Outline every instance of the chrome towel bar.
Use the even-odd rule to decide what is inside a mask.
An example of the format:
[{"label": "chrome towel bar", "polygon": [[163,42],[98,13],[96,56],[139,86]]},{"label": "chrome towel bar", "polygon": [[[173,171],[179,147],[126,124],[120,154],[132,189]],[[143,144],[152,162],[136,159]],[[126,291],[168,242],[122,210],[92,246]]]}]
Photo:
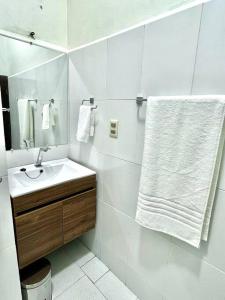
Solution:
[{"label": "chrome towel bar", "polygon": [[10,112],[10,108],[2,108],[2,112]]}]

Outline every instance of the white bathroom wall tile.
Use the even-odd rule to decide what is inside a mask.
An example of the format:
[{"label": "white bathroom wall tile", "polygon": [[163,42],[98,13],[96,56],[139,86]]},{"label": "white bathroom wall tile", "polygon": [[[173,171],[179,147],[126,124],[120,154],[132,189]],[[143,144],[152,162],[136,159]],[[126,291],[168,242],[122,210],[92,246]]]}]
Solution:
[{"label": "white bathroom wall tile", "polygon": [[202,242],[203,246],[205,250],[205,256],[204,258],[207,262],[225,272],[225,259],[224,255],[225,251],[225,242],[224,229],[223,231],[224,226],[225,196],[225,191],[219,190],[217,190],[214,202],[214,207],[211,218],[210,226],[209,237],[207,242]]},{"label": "white bathroom wall tile", "polygon": [[[95,101],[98,107],[95,113],[95,133],[93,138],[91,137],[88,144],[76,142],[76,136],[78,117],[78,108],[74,109],[70,129],[70,140],[72,144],[76,144],[76,146],[73,145],[76,155],[76,159],[80,159],[83,157],[84,162],[88,159],[92,152],[99,152],[110,155],[133,162],[141,163],[143,150],[145,115],[145,105],[141,108],[141,112],[138,116],[138,108],[135,101],[129,100],[107,100],[103,101]],[[116,139],[109,136],[109,127],[110,119],[116,119],[119,121],[118,136]],[[72,100],[72,105],[76,106],[76,102]],[[84,157],[83,152],[86,152],[86,158]]]},{"label": "white bathroom wall tile", "polygon": [[70,101],[69,105],[70,123],[70,141],[73,142],[76,140],[76,135],[78,118],[79,114],[79,108],[81,104],[83,99],[89,99],[90,97],[94,97],[95,101],[100,98],[106,98],[106,79],[107,57],[107,42],[105,41],[79,50],[69,54],[69,97]]},{"label": "white bathroom wall tile", "polygon": [[166,296],[166,299],[176,300],[180,299],[189,300],[189,299],[196,300],[202,299],[206,300],[219,299],[223,300],[225,293],[225,287],[224,283],[225,279],[225,274],[202,260],[200,260],[194,256],[190,254],[184,249],[175,245],[168,262],[168,270],[167,279],[164,285],[163,291]]},{"label": "white bathroom wall tile", "polygon": [[4,249],[5,250],[0,250],[0,264],[1,268],[0,275],[0,298],[6,300],[20,300],[22,299],[21,295],[20,282],[18,266],[17,261],[16,247],[12,245],[12,247]]},{"label": "white bathroom wall tile", "polygon": [[135,29],[119,35],[115,37],[108,39],[108,64],[107,77],[108,99],[131,99],[136,98],[137,94],[140,93],[140,85],[142,62],[143,47],[144,37],[144,26]]},{"label": "white bathroom wall tile", "polygon": [[189,9],[171,16],[152,23],[146,26],[145,44],[144,52],[143,67],[142,90],[144,94],[148,96],[153,95],[171,95],[190,94],[193,74],[196,51],[200,20],[202,7],[200,5],[194,8]]},{"label": "white bathroom wall tile", "polygon": [[96,282],[96,285],[98,288],[106,298],[107,299],[111,299],[130,300],[136,300],[137,297],[111,272],[107,272],[101,279]]},{"label": "white bathroom wall tile", "polygon": [[89,231],[80,237],[81,242],[97,256],[100,257],[101,255],[100,235],[100,231],[96,228]]},{"label": "white bathroom wall tile", "polygon": [[[98,101],[98,108],[96,114],[96,122],[95,135],[93,143],[96,148],[99,151],[104,154],[108,154],[128,161],[135,162],[137,149],[140,146],[136,144],[137,121],[137,106],[135,101],[123,100],[112,101],[108,100],[109,101]],[[111,119],[115,119],[119,121],[118,128],[118,138],[113,138],[109,136],[109,132],[110,128],[109,124]]]},{"label": "white bathroom wall tile", "polygon": [[[84,48],[74,52],[70,53],[70,60],[73,64],[76,70],[76,74],[77,74],[76,78],[79,77],[79,82],[76,84],[76,80],[71,77],[70,83],[74,82],[74,85],[78,84],[78,85],[84,87],[81,89],[87,93],[89,97],[93,96],[95,98],[101,99],[106,97],[106,79],[107,57],[107,41],[104,41]],[[70,99],[74,99],[74,95],[69,94],[73,97]]]},{"label": "white bathroom wall tile", "polygon": [[131,268],[128,263],[126,267],[126,281],[125,279],[126,284],[130,290],[142,300],[147,300],[151,299],[158,300],[164,300],[162,295],[156,290],[151,286],[151,278],[145,277],[141,275],[143,274],[137,273],[135,269]]},{"label": "white bathroom wall tile", "polygon": [[[139,226],[133,219],[120,212],[107,204],[105,204],[102,214],[102,236],[101,240],[103,261],[107,264],[104,260],[104,249],[113,249],[114,256],[128,264],[132,268],[136,270],[136,272],[145,278],[149,278],[154,289],[158,289],[162,288],[165,277],[168,257],[172,247],[172,243],[170,241],[170,237],[164,235]],[[123,245],[119,246],[115,247],[115,245]]]},{"label": "white bathroom wall tile", "polygon": [[102,221],[102,217],[103,207],[102,209],[103,204],[99,198],[97,198],[97,204],[96,223],[95,228],[89,231],[80,237],[81,240],[87,248],[91,250],[96,256],[101,257],[101,241]]},{"label": "white bathroom wall tile", "polygon": [[114,248],[109,247],[106,243],[101,243],[101,259],[104,263],[104,264],[108,266],[108,267],[121,281],[125,283],[126,277],[126,270],[127,266],[126,259],[118,257],[114,252]]},{"label": "white bathroom wall tile", "polygon": [[91,281],[95,283],[98,280],[109,270],[107,266],[102,263],[97,257],[94,257],[93,259],[88,262],[83,266],[81,268],[86,275],[88,276]]},{"label": "white bathroom wall tile", "polygon": [[103,186],[102,179],[103,162],[104,156],[100,153],[98,152],[91,142],[87,144],[77,142],[70,145],[69,156],[71,159],[95,171],[96,171],[97,183],[97,198],[101,201],[103,197],[102,195],[103,193],[102,188],[103,190],[102,184]]},{"label": "white bathroom wall tile", "polygon": [[[209,237],[207,242],[202,242],[202,247],[204,250],[204,257],[203,257],[207,262],[225,272],[225,255],[224,257],[225,249],[224,223],[225,200],[225,191],[219,190],[218,190],[216,194],[214,205],[214,210],[211,217],[211,221],[210,228]],[[196,251],[198,250],[197,248]]]},{"label": "white bathroom wall tile", "polygon": [[141,169],[140,165],[128,162],[111,156],[105,155],[103,163],[103,174],[102,172],[103,180],[103,200],[109,204],[114,207],[133,218],[135,217],[137,204],[139,184],[140,174]]},{"label": "white bathroom wall tile", "polygon": [[[140,277],[148,279],[151,287],[155,290],[162,291],[164,283],[166,278],[167,272],[167,264],[169,255],[171,251],[173,245],[172,245],[170,236],[145,228],[136,223],[133,219],[129,218],[123,219],[124,222],[123,227],[124,233],[125,231],[123,245],[125,244],[127,261],[130,268],[134,269]],[[126,273],[126,280],[128,281],[129,273]]]},{"label": "white bathroom wall tile", "polygon": [[224,77],[225,79],[225,41],[223,37],[225,29],[225,2],[222,0],[215,0],[204,4],[203,9],[198,48],[194,81],[192,94],[224,94],[225,92]]},{"label": "white bathroom wall tile", "polygon": [[127,259],[128,254],[127,235],[127,225],[125,228],[124,223],[125,225],[129,221],[128,217],[117,210],[116,210],[111,206],[105,203],[104,202],[102,209],[102,221],[101,240],[102,248],[106,247],[113,250],[114,256],[115,256],[124,261],[128,260]]},{"label": "white bathroom wall tile", "polygon": [[72,101],[77,100],[77,103],[80,103],[82,100],[90,97],[90,91],[89,93],[88,88],[86,85],[84,73],[84,71],[82,71],[84,58],[84,48],[73,53],[69,54],[68,65],[69,63],[69,86],[68,84],[69,91],[68,96],[69,94],[69,99]]},{"label": "white bathroom wall tile", "polygon": [[201,241],[200,248],[196,248],[189,245],[175,238],[172,239],[175,244],[180,247],[184,249],[190,254],[196,257],[196,259],[203,260],[207,262],[217,268],[225,272],[225,255],[224,257],[225,249],[225,238],[223,233],[224,223],[225,199],[225,191],[218,189],[216,193],[214,203],[214,207],[211,218],[210,225],[209,236],[207,242]]},{"label": "white bathroom wall tile", "polygon": [[11,203],[9,193],[8,185],[8,181],[7,177],[3,177],[1,182],[0,183],[0,193],[1,197],[0,206],[0,251],[11,246],[11,247],[15,246],[14,228],[13,227],[12,212]]},{"label": "white bathroom wall tile", "polygon": [[[8,151],[6,152],[7,158],[7,162],[8,168],[11,168],[23,165],[30,164],[34,163],[37,158],[38,154],[39,148],[32,148],[34,149],[24,150],[18,150]],[[58,159],[67,158],[68,156],[69,149],[69,145],[62,145],[55,147],[56,146],[50,147],[51,149],[43,155],[43,161],[54,160]]]}]

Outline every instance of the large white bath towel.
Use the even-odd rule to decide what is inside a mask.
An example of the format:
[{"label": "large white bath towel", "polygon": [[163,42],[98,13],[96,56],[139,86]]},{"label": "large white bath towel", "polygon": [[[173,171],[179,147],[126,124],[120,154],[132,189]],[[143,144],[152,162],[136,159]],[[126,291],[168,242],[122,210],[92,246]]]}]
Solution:
[{"label": "large white bath towel", "polygon": [[138,223],[145,227],[172,235],[198,248],[202,239],[207,241],[210,220],[218,173],[222,154],[224,113],[225,109],[225,96],[182,96],[178,97],[149,97],[147,105],[145,141],[136,219]]}]

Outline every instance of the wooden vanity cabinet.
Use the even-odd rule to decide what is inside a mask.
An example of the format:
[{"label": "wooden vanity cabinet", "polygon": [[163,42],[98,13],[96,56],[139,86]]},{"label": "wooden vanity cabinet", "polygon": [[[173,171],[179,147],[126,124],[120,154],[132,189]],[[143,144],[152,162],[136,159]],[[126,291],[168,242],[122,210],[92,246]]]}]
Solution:
[{"label": "wooden vanity cabinet", "polygon": [[64,244],[72,240],[95,226],[96,212],[96,191],[94,188],[93,190],[80,194],[76,196],[73,196],[63,201],[63,224],[64,240]]},{"label": "wooden vanity cabinet", "polygon": [[42,257],[51,252],[57,248],[63,245],[63,232],[62,207],[63,205],[61,201],[57,203],[48,205],[48,206],[29,212],[15,218],[16,237],[17,243],[17,248],[19,264],[22,267],[27,265]]},{"label": "wooden vanity cabinet", "polygon": [[13,208],[14,222],[18,260],[20,269],[56,250],[56,249],[78,237],[89,230],[94,228],[96,220],[96,177],[93,175],[85,178],[72,181],[26,195],[11,199]]}]

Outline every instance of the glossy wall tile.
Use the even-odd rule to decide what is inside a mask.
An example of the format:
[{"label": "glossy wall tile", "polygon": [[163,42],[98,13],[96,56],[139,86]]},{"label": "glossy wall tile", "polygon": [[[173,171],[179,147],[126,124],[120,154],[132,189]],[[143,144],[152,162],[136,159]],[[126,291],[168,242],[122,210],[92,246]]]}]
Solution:
[{"label": "glossy wall tile", "polygon": [[[222,300],[225,293],[222,282],[225,281],[225,265],[224,261],[225,241],[223,242],[225,187],[224,159],[222,166],[208,243],[202,243],[200,249],[195,249],[176,239],[141,227],[135,221],[135,216],[143,150],[146,104],[138,108],[134,99],[140,92],[146,96],[155,95],[163,95],[223,93],[225,78],[223,71],[225,57],[223,32],[225,27],[225,6],[223,0],[214,0],[177,14],[112,38],[70,54],[70,138],[71,142],[69,156],[97,170],[100,190],[98,197],[98,216],[96,229],[82,237],[82,241],[95,252],[110,269],[141,299],[173,300],[186,299],[210,299]],[[87,145],[76,142],[76,130],[79,106],[83,97],[89,97],[89,94],[95,96],[98,107],[96,112],[95,135]],[[109,135],[109,119],[117,119],[119,123],[118,139],[112,139]]]}]

